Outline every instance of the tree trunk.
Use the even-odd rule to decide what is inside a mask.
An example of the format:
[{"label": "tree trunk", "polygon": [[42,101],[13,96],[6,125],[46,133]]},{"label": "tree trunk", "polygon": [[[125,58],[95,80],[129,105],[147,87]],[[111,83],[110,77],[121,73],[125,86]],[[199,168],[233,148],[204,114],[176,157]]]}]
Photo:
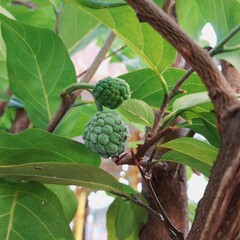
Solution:
[{"label": "tree trunk", "polygon": [[[174,226],[179,230],[186,236],[188,229],[188,212],[187,191],[186,168],[185,166],[175,163],[165,162],[153,165],[155,166],[152,169],[152,175],[151,182],[154,190],[168,217]],[[140,236],[140,240],[169,240],[174,239],[174,236],[170,236],[165,224],[161,222],[156,220],[153,216],[149,214],[149,218],[147,224],[141,229]],[[173,139],[181,137],[186,135],[186,131],[181,129],[175,132],[170,134],[163,138],[163,143]],[[143,194],[149,202],[150,207],[157,211],[157,209],[151,196],[148,192],[146,187],[143,182]],[[166,149],[161,149],[158,153],[157,158],[160,158],[166,151]]]},{"label": "tree trunk", "polygon": [[203,197],[198,205],[193,225],[187,237],[187,240],[231,240],[239,238],[240,220],[240,208],[239,200],[240,194],[239,190],[240,180],[240,144],[239,140],[240,130],[240,102],[236,97],[233,89],[221,72],[217,68],[207,52],[202,49],[173,21],[151,1],[145,0],[126,0],[129,5],[135,10],[140,20],[147,22],[167,40],[171,44],[172,44],[191,66],[200,77],[208,90],[209,96],[214,106],[217,121],[217,125],[221,138],[221,145],[220,150],[210,176],[206,190]]}]

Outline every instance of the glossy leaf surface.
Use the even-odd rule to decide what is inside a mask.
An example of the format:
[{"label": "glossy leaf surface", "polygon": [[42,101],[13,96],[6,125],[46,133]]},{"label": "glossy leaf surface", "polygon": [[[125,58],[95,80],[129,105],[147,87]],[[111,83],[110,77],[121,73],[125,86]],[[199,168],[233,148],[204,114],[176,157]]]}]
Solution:
[{"label": "glossy leaf surface", "polygon": [[28,113],[29,117],[35,126],[41,128],[45,128],[55,113],[60,103],[60,95],[64,88],[76,81],[75,71],[70,58],[61,40],[52,32],[50,30],[37,28],[11,20],[0,14],[0,20],[2,24],[2,32],[7,50],[7,60],[8,72],[10,83],[10,89],[17,97],[21,99]]},{"label": "glossy leaf surface", "polygon": [[3,239],[25,240],[29,239],[42,240],[52,240],[59,239],[72,240],[74,239],[68,222],[65,216],[60,202],[55,194],[42,185],[37,183],[17,183],[0,180],[0,196],[1,194],[0,203],[0,226],[1,224],[0,238]]}]

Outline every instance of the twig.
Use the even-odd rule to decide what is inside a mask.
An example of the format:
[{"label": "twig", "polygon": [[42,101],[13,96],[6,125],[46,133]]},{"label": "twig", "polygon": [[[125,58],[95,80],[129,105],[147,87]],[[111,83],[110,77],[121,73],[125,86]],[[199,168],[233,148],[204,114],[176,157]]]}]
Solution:
[{"label": "twig", "polygon": [[59,25],[60,15],[64,5],[64,3],[62,3],[59,11],[57,10],[54,4],[53,5],[54,12],[56,17],[56,21],[55,25],[54,30],[57,35],[59,34]]},{"label": "twig", "polygon": [[91,66],[88,70],[85,75],[81,80],[81,83],[85,83],[89,82],[89,81],[93,76],[102,62],[107,52],[110,48],[116,36],[113,32],[111,32],[106,41],[104,45],[100,50],[97,56],[94,60],[94,61]]},{"label": "twig", "polygon": [[143,180],[145,183],[147,187],[157,208],[159,212],[162,216],[164,221],[162,221],[166,224],[166,228],[168,229],[170,236],[174,235],[174,238],[172,239],[184,239],[183,233],[176,228],[171,222],[161,204],[152,186],[151,182],[151,178],[146,176],[143,171],[137,159],[132,150],[131,151],[132,157],[135,163],[135,164],[138,168]]},{"label": "twig", "polygon": [[27,113],[23,108],[22,110],[21,108],[16,110],[16,115],[11,127],[10,132],[15,134],[18,133],[22,132],[23,131],[29,127],[30,123],[30,121],[27,115]]},{"label": "twig", "polygon": [[[116,54],[121,51],[128,46],[125,45],[121,47],[115,51],[109,54],[108,56],[104,57],[103,61],[104,60],[105,60]],[[86,70],[85,70],[78,75],[77,78],[79,78],[83,76],[88,70],[87,68]]]},{"label": "twig", "polygon": [[223,51],[224,49],[224,45],[234,36],[240,31],[240,24],[238,25],[227,34],[213,49],[209,52],[210,56],[213,56],[219,53],[225,52]]},{"label": "twig", "polygon": [[171,127],[171,126],[167,128],[162,130],[159,132],[154,136],[150,139],[147,139],[142,146],[140,146],[138,151],[137,152],[136,157],[139,159],[143,157],[150,147],[151,147],[156,143],[162,138],[167,135],[171,132],[175,131],[178,128],[176,127]]},{"label": "twig", "polygon": [[26,2],[14,0],[14,1],[11,2],[12,5],[21,5],[26,7],[30,9],[33,9],[41,7],[40,6],[32,2]]},{"label": "twig", "polygon": [[[152,146],[162,138],[167,135],[171,132],[176,130],[178,128],[174,127],[169,127],[167,128],[162,130],[156,134],[156,135],[149,139],[146,139],[146,140],[143,145],[141,145],[137,148],[137,152],[136,155],[137,159],[142,159],[142,158],[151,146]],[[134,165],[133,159],[132,158],[130,150],[129,152],[124,152],[122,156],[119,157],[121,158],[114,159],[112,158],[114,162],[116,162],[117,165],[121,165],[125,164]],[[142,161],[141,164],[142,166]]]},{"label": "twig", "polygon": [[125,195],[117,192],[111,191],[110,193],[114,194],[115,195],[131,201],[148,211],[148,212],[158,220],[162,222],[164,221],[163,216],[153,209],[147,205],[142,201],[135,195],[132,194],[131,197]]},{"label": "twig", "polygon": [[[62,101],[58,110],[47,128],[47,131],[51,132],[55,132],[54,131],[67,112],[72,106],[77,98],[81,93],[82,89],[76,91],[70,95],[66,94],[66,92],[63,92],[62,96]],[[81,81],[81,83],[88,83],[91,79],[97,70],[102,61],[110,47],[115,38],[115,34],[111,32],[102,48],[100,50],[90,67],[85,76]]]}]

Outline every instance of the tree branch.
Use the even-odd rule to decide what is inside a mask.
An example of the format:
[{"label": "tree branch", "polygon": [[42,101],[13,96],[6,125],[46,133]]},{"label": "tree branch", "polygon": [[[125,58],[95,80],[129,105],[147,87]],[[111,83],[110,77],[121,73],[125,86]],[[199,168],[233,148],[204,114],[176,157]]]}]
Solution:
[{"label": "tree branch", "polygon": [[[54,117],[50,123],[46,130],[50,132],[54,132],[54,131],[65,115],[72,106],[82,91],[82,89],[80,89],[69,95],[65,92],[62,93],[62,101],[58,110]],[[115,34],[111,32],[102,48],[100,50],[84,77],[80,82],[83,83],[88,83],[91,79],[97,70],[105,56],[116,36]]]},{"label": "tree branch", "polygon": [[27,113],[24,109],[20,108],[16,110],[16,115],[11,127],[10,132],[15,134],[18,133],[22,132],[23,131],[29,127],[30,123],[30,121],[27,115]]},{"label": "tree branch", "polygon": [[213,103],[215,110],[217,119],[217,123],[220,127],[219,129],[220,131],[225,127],[223,119],[228,113],[226,109],[231,106],[240,107],[239,103],[234,94],[231,88],[224,77],[218,69],[210,57],[207,51],[198,46],[188,35],[184,33],[182,29],[166,14],[156,5],[152,1],[144,0],[135,1],[133,0],[126,0],[131,7],[136,11],[137,15],[141,20],[147,22],[167,40],[172,44],[191,66],[193,69],[200,77],[204,83],[209,93],[209,97]]},{"label": "tree branch", "polygon": [[[235,195],[239,195],[239,191],[240,179],[239,175],[240,165],[240,143],[238,139],[240,134],[240,105],[234,94],[233,90],[224,77],[215,65],[207,52],[199,47],[190,37],[181,30],[177,24],[173,21],[151,1],[143,0],[136,1],[132,0],[126,0],[129,4],[136,11],[137,15],[141,20],[147,22],[175,47],[201,78],[207,89],[215,110],[218,129],[220,133],[222,142],[220,151],[210,177],[209,182],[203,197],[198,206],[194,222],[191,230],[186,240],[208,240],[212,239],[217,240],[223,239],[222,229],[223,227],[226,233],[224,239],[234,239],[239,233],[239,222],[240,204],[236,204]],[[232,212],[233,210],[237,212],[237,224],[230,222],[223,222],[228,218],[227,214]]]},{"label": "tree branch", "polygon": [[[103,61],[104,60],[105,60],[116,54],[121,51],[128,46],[125,45],[121,47],[115,51],[109,54],[108,56],[104,57]],[[87,68],[86,70],[85,70],[82,72],[78,74],[77,78],[79,78],[83,76],[88,70]]]}]

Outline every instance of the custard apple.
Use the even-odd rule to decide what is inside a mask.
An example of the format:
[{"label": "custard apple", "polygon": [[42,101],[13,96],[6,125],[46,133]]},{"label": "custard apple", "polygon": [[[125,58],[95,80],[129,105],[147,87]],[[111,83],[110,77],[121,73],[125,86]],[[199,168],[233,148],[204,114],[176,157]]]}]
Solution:
[{"label": "custard apple", "polygon": [[128,84],[128,83],[121,79],[108,77],[99,81],[96,85],[93,90],[93,94],[95,98],[95,100],[101,104],[102,105],[111,109],[115,109],[116,108],[122,104],[124,100],[129,99],[131,95],[130,88]]},{"label": "custard apple", "polygon": [[119,116],[114,112],[110,110],[104,110],[96,113],[85,126],[83,137],[85,145],[92,151],[105,158],[107,158],[120,155],[125,149],[127,145],[129,134],[128,130],[126,126],[121,120]]}]

